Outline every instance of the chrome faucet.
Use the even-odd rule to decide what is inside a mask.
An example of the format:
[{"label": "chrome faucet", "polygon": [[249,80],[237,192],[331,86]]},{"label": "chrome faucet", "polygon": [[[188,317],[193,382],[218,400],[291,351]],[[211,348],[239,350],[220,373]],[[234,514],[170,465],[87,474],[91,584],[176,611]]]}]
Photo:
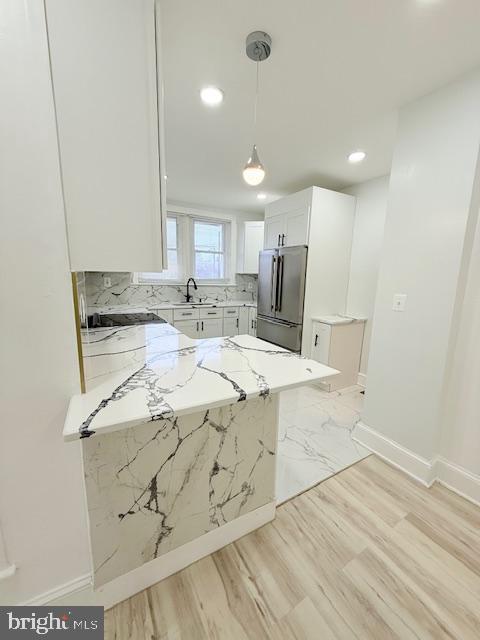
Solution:
[{"label": "chrome faucet", "polygon": [[187,282],[186,287],[186,301],[187,303],[191,301],[193,296],[190,294],[189,289],[190,282],[193,282],[194,288],[196,290],[198,289],[197,285],[193,277],[190,277]]}]

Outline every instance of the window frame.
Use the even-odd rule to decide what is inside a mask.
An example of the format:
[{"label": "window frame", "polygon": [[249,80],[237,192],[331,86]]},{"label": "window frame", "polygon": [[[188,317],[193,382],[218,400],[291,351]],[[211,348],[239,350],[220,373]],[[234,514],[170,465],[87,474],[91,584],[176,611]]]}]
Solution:
[{"label": "window frame", "polygon": [[[194,277],[198,285],[219,286],[228,286],[234,284],[235,262],[234,248],[236,241],[236,227],[234,215],[224,215],[211,213],[204,211],[181,208],[169,208],[167,212],[167,218],[175,217],[177,221],[177,250],[181,266],[180,270],[182,275],[181,279],[174,279],[162,278],[162,272],[158,272],[158,277],[152,278],[143,278],[141,272],[134,273],[132,279],[133,284],[143,285],[176,286],[185,284],[189,277]],[[194,274],[195,264],[194,221],[201,221],[211,223],[218,223],[223,225],[224,241],[224,279],[204,279],[196,278]]]}]

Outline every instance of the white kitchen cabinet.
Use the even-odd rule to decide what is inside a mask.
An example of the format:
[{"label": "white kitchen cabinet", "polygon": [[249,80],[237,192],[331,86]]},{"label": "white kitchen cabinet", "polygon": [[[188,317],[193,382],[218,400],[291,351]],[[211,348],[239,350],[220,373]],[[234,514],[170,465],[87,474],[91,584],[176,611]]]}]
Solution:
[{"label": "white kitchen cabinet", "polygon": [[151,312],[157,315],[168,323],[173,325],[173,310],[171,309],[151,309]]},{"label": "white kitchen cabinet", "polygon": [[243,225],[239,225],[237,260],[237,273],[254,274],[258,274],[258,264],[259,252],[263,249],[264,231],[264,221],[245,221]]},{"label": "white kitchen cabinet", "polygon": [[187,319],[183,320],[175,320],[174,325],[179,331],[188,337],[193,338],[199,338],[199,329],[200,327],[199,322],[201,321],[192,319],[188,320]]},{"label": "white kitchen cabinet", "polygon": [[266,249],[275,248],[281,246],[282,235],[284,235],[285,229],[285,220],[283,215],[265,217],[264,228],[264,248]]},{"label": "white kitchen cabinet", "polygon": [[221,318],[203,319],[200,320],[199,329],[199,333],[198,337],[204,338],[208,338],[219,337],[223,335],[223,319]]},{"label": "white kitchen cabinet", "polygon": [[239,310],[239,331],[238,331],[240,335],[249,334],[249,307],[240,307]]},{"label": "white kitchen cabinet", "polygon": [[71,267],[71,271],[160,271],[166,267],[166,211],[162,81],[158,36],[160,32],[159,13],[155,0],[46,0],[46,8],[52,72]]},{"label": "white kitchen cabinet", "polygon": [[364,333],[364,321],[360,320],[353,321],[336,316],[324,317],[324,323],[320,319],[312,323],[313,328],[312,335],[311,358],[340,371],[340,374],[321,384],[327,391],[331,391],[347,387],[357,384]]},{"label": "white kitchen cabinet", "polygon": [[173,311],[173,316],[175,321],[184,320],[191,320],[200,318],[200,312],[198,308],[185,307],[183,308],[175,308]]},{"label": "white kitchen cabinet", "polygon": [[265,213],[265,223],[264,248],[274,248],[282,246],[286,247],[290,246],[307,245],[308,241],[310,215],[312,200],[312,192],[310,188],[275,201],[266,206]]},{"label": "white kitchen cabinet", "polygon": [[248,331],[249,335],[256,336],[257,322],[257,308],[255,307],[250,307],[249,310],[249,326]]},{"label": "white kitchen cabinet", "polygon": [[225,317],[223,321],[223,335],[228,336],[239,335],[239,317]]}]

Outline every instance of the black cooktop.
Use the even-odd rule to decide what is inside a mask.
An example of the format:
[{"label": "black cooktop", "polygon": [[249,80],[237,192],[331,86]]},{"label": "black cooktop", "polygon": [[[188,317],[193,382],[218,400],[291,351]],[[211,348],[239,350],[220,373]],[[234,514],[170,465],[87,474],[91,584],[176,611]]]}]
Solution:
[{"label": "black cooktop", "polygon": [[93,315],[89,315],[87,320],[89,328],[112,327],[121,326],[140,325],[154,323],[167,323],[164,319],[153,313],[120,313],[102,314],[94,313]]}]

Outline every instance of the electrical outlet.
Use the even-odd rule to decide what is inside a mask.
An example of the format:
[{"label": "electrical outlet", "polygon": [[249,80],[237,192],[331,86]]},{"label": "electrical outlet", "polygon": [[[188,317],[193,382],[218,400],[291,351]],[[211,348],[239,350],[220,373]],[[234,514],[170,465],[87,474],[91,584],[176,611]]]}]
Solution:
[{"label": "electrical outlet", "polygon": [[253,288],[253,284],[252,282],[248,282],[247,285],[247,290],[248,290],[252,291],[254,287]]},{"label": "electrical outlet", "polygon": [[111,277],[107,276],[104,276],[103,278],[103,282],[104,288],[110,288],[112,285],[111,281]]},{"label": "electrical outlet", "polygon": [[393,298],[393,303],[392,308],[394,311],[401,312],[405,311],[407,296],[406,294],[395,294]]}]

